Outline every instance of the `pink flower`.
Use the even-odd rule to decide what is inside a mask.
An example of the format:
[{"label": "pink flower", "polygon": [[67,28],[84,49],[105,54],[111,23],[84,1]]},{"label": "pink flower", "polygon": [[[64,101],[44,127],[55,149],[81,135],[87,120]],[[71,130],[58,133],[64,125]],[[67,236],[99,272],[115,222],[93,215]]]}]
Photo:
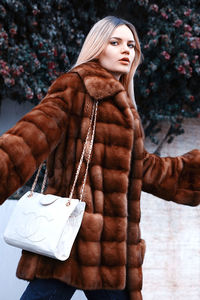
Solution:
[{"label": "pink flower", "polygon": [[186,74],[186,70],[184,66],[180,65],[179,64],[178,71],[180,74],[184,74],[185,75]]},{"label": "pink flower", "polygon": [[193,35],[189,32],[186,32],[185,31],[184,36],[189,38],[190,37]]},{"label": "pink flower", "polygon": [[24,69],[22,65],[19,66],[19,70],[22,74],[24,71]]},{"label": "pink flower", "polygon": [[176,27],[180,27],[183,23],[183,21],[179,19],[177,19],[174,23],[173,25]]},{"label": "pink flower", "polygon": [[163,51],[161,54],[164,56],[166,60],[169,60],[171,56],[170,55],[167,51]]},{"label": "pink flower", "polygon": [[184,14],[185,16],[189,16],[191,14],[192,10],[191,9],[187,9],[189,10],[184,11]]},{"label": "pink flower", "polygon": [[40,63],[38,59],[36,57],[34,60],[34,63],[36,67],[40,66]]},{"label": "pink flower", "polygon": [[32,26],[38,26],[38,22],[37,21],[33,21],[32,24]]},{"label": "pink flower", "polygon": [[192,31],[192,27],[190,25],[186,24],[184,26],[184,30],[187,31],[191,32]]},{"label": "pink flower", "polygon": [[184,65],[187,66],[191,65],[190,64],[189,60],[185,59],[184,61]]},{"label": "pink flower", "polygon": [[187,54],[183,52],[180,52],[179,55],[184,58],[187,58]]},{"label": "pink flower", "polygon": [[191,75],[193,71],[193,70],[191,66],[189,66],[189,74]]},{"label": "pink flower", "polygon": [[5,86],[6,85],[9,87],[14,85],[15,84],[15,80],[12,78],[8,78],[8,77],[4,79]]},{"label": "pink flower", "polygon": [[198,37],[193,37],[195,38],[191,38],[189,44],[192,49],[200,49],[200,38]]},{"label": "pink flower", "polygon": [[158,5],[154,4],[153,3],[150,7],[150,9],[156,12],[158,12],[159,8]]},{"label": "pink flower", "polygon": [[190,47],[193,49],[197,49],[196,43],[197,42],[193,41],[191,42],[190,43]]},{"label": "pink flower", "polygon": [[1,68],[0,73],[2,76],[6,76],[10,74],[9,73],[6,69],[2,69]]},{"label": "pink flower", "polygon": [[24,69],[22,65],[21,65],[15,69],[13,69],[13,75],[16,76],[20,76],[22,72],[23,74],[24,70]]},{"label": "pink flower", "polygon": [[165,12],[161,12],[161,14],[164,19],[168,19],[168,16]]},{"label": "pink flower", "polygon": [[26,98],[28,99],[32,99],[34,95],[34,94],[31,88],[29,86],[26,90]]},{"label": "pink flower", "polygon": [[147,35],[149,35],[156,36],[157,32],[152,30],[152,29],[149,31],[148,31]]}]

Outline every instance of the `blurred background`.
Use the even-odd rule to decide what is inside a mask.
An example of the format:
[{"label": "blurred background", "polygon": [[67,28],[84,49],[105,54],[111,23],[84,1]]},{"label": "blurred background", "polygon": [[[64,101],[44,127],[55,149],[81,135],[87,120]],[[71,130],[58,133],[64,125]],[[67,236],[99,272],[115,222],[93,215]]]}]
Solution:
[{"label": "blurred background", "polygon": [[[134,80],[136,100],[146,136],[145,145],[148,151],[164,156],[168,155],[172,156],[179,155],[194,148],[200,148],[200,91],[199,87],[200,71],[200,9],[199,0],[118,0],[112,1],[100,0],[42,0],[0,0],[0,134],[12,126],[15,122],[35,105],[41,101],[51,83],[59,76],[71,68],[75,62],[85,37],[94,23],[107,15],[114,15],[125,19],[134,24],[138,33],[143,54],[143,60],[137,71]],[[182,299],[200,300],[200,209],[185,207],[163,201],[155,197],[142,193],[142,219],[141,226],[143,238],[147,240],[147,252],[144,264],[144,285],[143,290],[144,300],[177,300]],[[21,292],[20,287],[24,288],[24,283],[15,279],[14,274],[19,251],[7,247],[1,239],[0,250],[1,275],[0,284],[4,288],[9,281],[10,288],[5,289],[2,300],[17,300]],[[30,187],[32,180],[16,192],[0,209],[1,231],[13,208],[18,198]],[[83,294],[78,294],[78,300],[85,299]]]}]

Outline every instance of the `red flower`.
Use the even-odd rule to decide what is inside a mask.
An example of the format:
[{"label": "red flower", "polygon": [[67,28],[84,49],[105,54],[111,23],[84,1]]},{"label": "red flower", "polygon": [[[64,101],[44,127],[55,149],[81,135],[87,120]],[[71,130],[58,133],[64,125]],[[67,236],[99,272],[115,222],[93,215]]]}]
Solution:
[{"label": "red flower", "polygon": [[184,66],[180,65],[179,64],[178,71],[180,74],[184,74],[185,75],[186,74],[186,70]]},{"label": "red flower", "polygon": [[54,56],[57,56],[58,54],[57,49],[55,48],[53,48],[53,52]]},{"label": "red flower", "polygon": [[38,15],[36,14],[40,13],[40,10],[36,8],[35,7],[32,11],[33,15]]},{"label": "red flower", "polygon": [[183,21],[179,19],[177,19],[174,23],[173,25],[176,27],[180,27],[182,25]]},{"label": "red flower", "polygon": [[190,95],[189,98],[191,102],[194,102],[195,101],[195,97],[192,95]]},{"label": "red flower", "polygon": [[38,100],[42,100],[43,96],[42,93],[38,93],[37,96]]},{"label": "red flower", "polygon": [[163,51],[161,54],[164,56],[166,60],[169,60],[171,56],[170,55],[167,51]]},{"label": "red flower", "polygon": [[56,65],[55,66],[55,62],[48,62],[48,69],[52,70],[53,69],[54,69]]},{"label": "red flower", "polygon": [[176,123],[174,127],[176,128],[174,129],[178,129],[180,126],[180,124]]},{"label": "red flower", "polygon": [[6,32],[4,31],[2,32],[0,32],[0,37],[1,37],[5,40],[9,39],[8,38],[8,36]]},{"label": "red flower", "polygon": [[148,96],[150,92],[150,89],[146,89],[145,92]]},{"label": "red flower", "polygon": [[17,34],[16,28],[11,28],[9,31],[12,37]]}]

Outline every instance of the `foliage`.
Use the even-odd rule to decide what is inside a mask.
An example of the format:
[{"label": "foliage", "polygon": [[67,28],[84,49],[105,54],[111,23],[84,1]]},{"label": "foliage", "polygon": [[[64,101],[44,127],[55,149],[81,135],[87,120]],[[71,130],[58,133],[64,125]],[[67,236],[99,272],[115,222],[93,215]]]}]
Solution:
[{"label": "foliage", "polygon": [[37,104],[45,94],[51,82],[58,76],[70,68],[75,61],[84,39],[90,28],[98,19],[110,14],[125,18],[135,24],[140,38],[144,57],[143,62],[135,77],[136,97],[139,109],[147,134],[152,134],[154,125],[162,118],[170,118],[172,125],[170,134],[176,134],[181,132],[180,124],[183,117],[188,116],[200,116],[200,101],[198,85],[200,70],[199,56],[200,42],[200,11],[198,5],[198,0],[177,0],[171,1],[157,0],[153,1],[149,0],[118,0],[114,1],[80,0],[71,1],[65,0],[28,0],[1,0],[0,9],[0,76],[1,96],[7,94],[19,101],[32,101]]},{"label": "foliage", "polygon": [[140,103],[143,114],[144,121],[151,120],[155,122],[164,116],[170,119],[172,123],[171,134],[181,133],[182,131],[180,124],[183,117],[195,117],[200,116],[200,92],[198,86],[200,71],[199,48],[200,50],[200,11],[198,7],[198,1],[174,1],[173,3],[162,0],[151,3],[148,1],[142,4],[148,12],[147,25],[146,29],[147,31],[142,40],[142,45],[144,56],[144,60],[136,79],[138,88],[137,95],[141,100]]}]

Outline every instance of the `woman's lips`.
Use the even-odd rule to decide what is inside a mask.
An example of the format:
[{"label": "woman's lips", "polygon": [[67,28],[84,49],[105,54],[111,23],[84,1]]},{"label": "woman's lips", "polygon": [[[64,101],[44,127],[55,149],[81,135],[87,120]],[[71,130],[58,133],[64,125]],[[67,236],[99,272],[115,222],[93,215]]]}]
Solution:
[{"label": "woman's lips", "polygon": [[130,62],[128,58],[123,58],[118,61],[122,62],[124,64],[129,64]]}]

